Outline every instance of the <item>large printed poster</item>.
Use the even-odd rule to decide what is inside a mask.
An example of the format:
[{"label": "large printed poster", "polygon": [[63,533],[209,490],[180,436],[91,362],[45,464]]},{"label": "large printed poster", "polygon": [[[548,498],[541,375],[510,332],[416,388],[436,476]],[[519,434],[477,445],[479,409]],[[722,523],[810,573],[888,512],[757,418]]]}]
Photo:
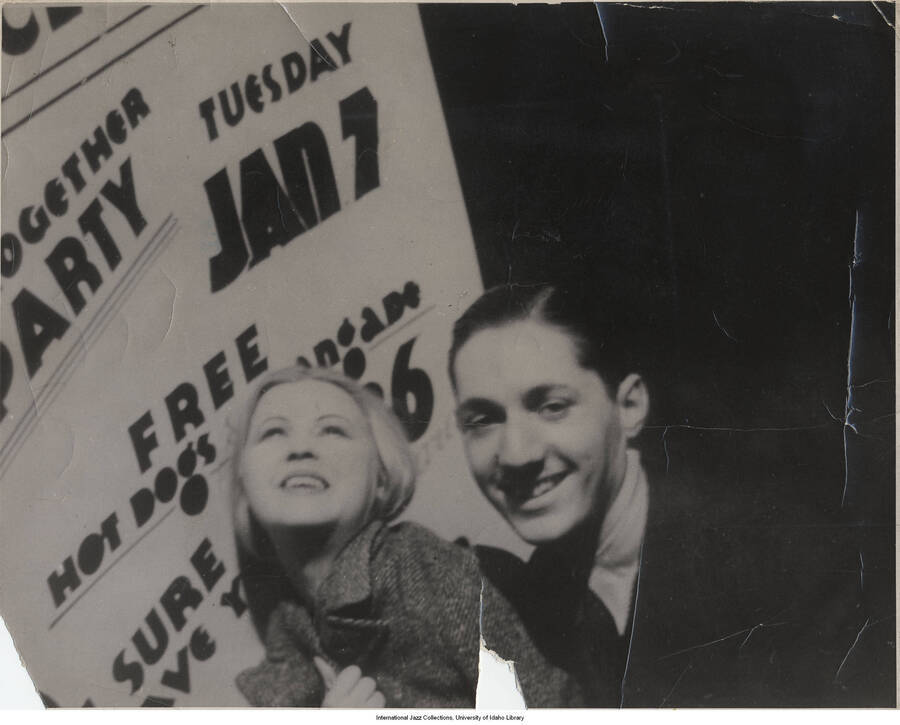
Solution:
[{"label": "large printed poster", "polygon": [[391,401],[414,443],[422,476],[409,515],[444,536],[488,541],[504,535],[468,477],[456,432],[445,368],[451,321],[481,290],[474,249],[416,6],[103,5],[4,7],[3,73],[2,343],[0,347],[0,569],[2,614],[45,702],[67,706],[244,705],[233,676],[263,655],[248,615],[237,564],[229,508],[229,415],[260,373],[298,361],[337,369],[376,388]]}]

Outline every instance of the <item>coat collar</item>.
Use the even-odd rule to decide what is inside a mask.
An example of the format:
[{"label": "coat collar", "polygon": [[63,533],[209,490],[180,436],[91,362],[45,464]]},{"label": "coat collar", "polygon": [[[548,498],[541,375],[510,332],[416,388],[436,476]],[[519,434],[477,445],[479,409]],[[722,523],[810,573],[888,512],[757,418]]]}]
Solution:
[{"label": "coat collar", "polygon": [[372,595],[372,556],[386,527],[382,521],[374,521],[362,530],[338,555],[330,572],[319,588],[313,613],[297,601],[282,601],[272,615],[267,632],[266,643],[267,657],[273,661],[283,661],[300,650],[309,656],[320,655],[343,666],[364,661],[387,635],[389,626],[376,610],[376,603]]},{"label": "coat collar", "polygon": [[316,611],[331,615],[336,614],[344,610],[371,609],[372,585],[372,560],[376,543],[380,541],[385,528],[384,521],[376,520],[369,524],[347,544],[335,560],[331,570],[320,586],[316,598]]},{"label": "coat collar", "polygon": [[612,615],[620,635],[624,634],[631,615],[636,578],[641,567],[642,548],[647,522],[649,503],[649,489],[637,450],[629,449],[627,453],[627,465],[624,480],[610,506],[602,525],[592,570],[588,580],[588,586],[601,600]]}]

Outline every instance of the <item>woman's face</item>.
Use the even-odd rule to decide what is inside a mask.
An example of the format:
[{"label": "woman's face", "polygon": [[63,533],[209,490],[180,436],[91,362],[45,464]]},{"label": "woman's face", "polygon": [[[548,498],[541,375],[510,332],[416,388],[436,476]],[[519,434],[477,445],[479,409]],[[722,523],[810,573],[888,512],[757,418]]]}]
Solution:
[{"label": "woman's face", "polygon": [[459,421],[469,465],[483,493],[525,541],[535,545],[546,544],[567,535],[590,518],[601,516],[624,478],[626,441],[622,428],[618,403],[612,399],[598,374],[579,365],[576,347],[570,336],[560,328],[532,319],[478,331],[459,349],[455,363]]},{"label": "woman's face", "polygon": [[310,379],[276,385],[261,397],[252,415],[240,466],[243,485],[250,507],[257,519],[267,530],[280,527],[332,527],[340,540],[352,538],[369,520],[375,495],[379,458],[366,418],[352,397],[342,389],[327,382]]}]

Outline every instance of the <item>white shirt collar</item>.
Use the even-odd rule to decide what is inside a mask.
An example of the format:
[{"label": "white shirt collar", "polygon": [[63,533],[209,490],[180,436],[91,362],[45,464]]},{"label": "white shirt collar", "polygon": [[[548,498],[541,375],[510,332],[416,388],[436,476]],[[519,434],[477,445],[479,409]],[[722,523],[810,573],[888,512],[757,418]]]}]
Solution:
[{"label": "white shirt collar", "polygon": [[633,590],[640,565],[641,548],[646,527],[649,504],[649,489],[638,451],[628,449],[625,475],[621,486],[610,506],[604,519],[598,541],[593,568],[587,585],[601,600],[610,612],[620,635],[624,634],[631,612]]}]

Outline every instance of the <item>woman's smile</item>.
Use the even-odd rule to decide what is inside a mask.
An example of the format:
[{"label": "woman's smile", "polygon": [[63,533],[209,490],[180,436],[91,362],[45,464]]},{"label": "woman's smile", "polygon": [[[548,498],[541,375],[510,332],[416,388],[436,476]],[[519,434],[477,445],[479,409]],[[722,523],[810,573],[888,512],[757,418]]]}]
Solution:
[{"label": "woman's smile", "polygon": [[279,487],[286,490],[313,493],[325,491],[330,487],[326,479],[320,475],[309,473],[292,473],[281,480]]}]

